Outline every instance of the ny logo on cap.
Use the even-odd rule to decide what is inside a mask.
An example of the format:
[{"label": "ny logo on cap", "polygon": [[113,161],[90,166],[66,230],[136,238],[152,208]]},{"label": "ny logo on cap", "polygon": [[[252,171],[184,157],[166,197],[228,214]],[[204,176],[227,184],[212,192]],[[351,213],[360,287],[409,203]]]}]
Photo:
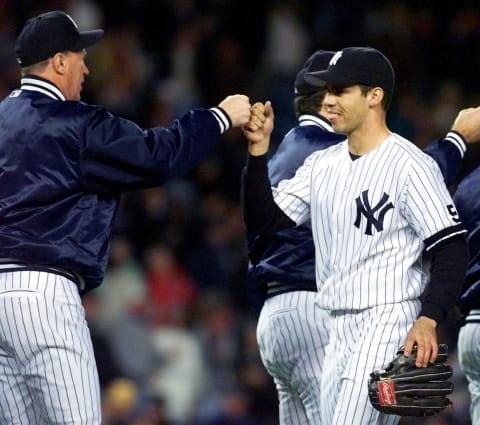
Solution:
[{"label": "ny logo on cap", "polygon": [[343,52],[341,51],[337,51],[330,61],[329,64],[330,65],[335,65],[341,56],[342,56]]}]

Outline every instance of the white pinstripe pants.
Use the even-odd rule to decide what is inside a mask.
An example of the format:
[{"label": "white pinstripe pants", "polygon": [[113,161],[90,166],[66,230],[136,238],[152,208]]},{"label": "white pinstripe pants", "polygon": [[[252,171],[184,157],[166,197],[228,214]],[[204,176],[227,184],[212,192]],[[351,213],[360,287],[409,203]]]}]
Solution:
[{"label": "white pinstripe pants", "polygon": [[332,425],[395,425],[401,420],[399,416],[382,414],[373,407],[369,400],[367,382],[371,371],[384,368],[393,358],[399,348],[403,343],[419,312],[420,306],[420,301],[406,301],[401,303],[378,306],[364,310],[336,312],[332,313],[332,326],[330,332],[330,341],[326,349],[322,382],[322,423]]},{"label": "white pinstripe pants", "polygon": [[261,358],[266,369],[274,379],[279,397],[279,419],[280,425],[319,425],[321,409],[320,402],[320,385],[324,355],[324,348],[328,341],[328,325],[329,317],[327,312],[319,308],[316,302],[316,292],[302,291],[295,291],[282,294],[267,299],[262,309],[257,326],[257,337]]},{"label": "white pinstripe pants", "polygon": [[[468,381],[468,386],[471,397],[470,411],[471,421],[472,425],[480,425],[480,323],[467,323],[459,330],[458,342],[457,346],[458,350],[459,363]],[[480,310],[475,310],[470,314],[474,314],[480,318]]]},{"label": "white pinstripe pants", "polygon": [[89,332],[76,285],[64,277],[44,272],[22,271],[0,273],[0,424],[14,424],[18,425],[45,424],[100,425],[100,394],[98,376]]}]

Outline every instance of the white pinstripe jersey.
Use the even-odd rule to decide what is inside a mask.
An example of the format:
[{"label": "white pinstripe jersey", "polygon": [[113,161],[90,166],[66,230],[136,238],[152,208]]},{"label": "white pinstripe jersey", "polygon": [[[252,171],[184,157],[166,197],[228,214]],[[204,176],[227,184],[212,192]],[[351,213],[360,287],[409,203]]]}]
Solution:
[{"label": "white pinstripe jersey", "polygon": [[464,231],[438,167],[434,160],[409,141],[396,134],[392,134],[377,148],[353,161],[349,155],[347,141],[325,150],[317,151],[308,157],[292,179],[282,181],[273,190],[275,201],[290,218],[299,224],[311,218],[316,252],[316,275],[319,291],[319,302],[321,307],[331,310],[361,309],[418,298],[426,287],[426,277],[422,270],[421,255],[424,248],[428,250],[441,240]]}]

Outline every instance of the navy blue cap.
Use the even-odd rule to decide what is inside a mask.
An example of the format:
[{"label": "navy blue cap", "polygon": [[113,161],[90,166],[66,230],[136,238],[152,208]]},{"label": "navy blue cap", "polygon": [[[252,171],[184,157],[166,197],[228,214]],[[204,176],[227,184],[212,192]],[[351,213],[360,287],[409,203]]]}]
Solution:
[{"label": "navy blue cap", "polygon": [[328,68],[324,70],[305,74],[305,80],[310,84],[322,87],[328,84],[344,87],[355,85],[363,85],[371,87],[380,87],[386,92],[393,93],[395,82],[395,76],[393,68],[389,60],[379,51],[371,47],[350,47],[337,51],[330,61]]},{"label": "navy blue cap", "polygon": [[304,77],[306,73],[314,72],[324,70],[328,67],[329,63],[335,52],[322,50],[317,50],[307,59],[302,68],[297,74],[295,79],[294,88],[295,96],[299,96],[308,95],[312,94],[320,90],[318,85],[313,85],[306,81]]},{"label": "navy blue cap", "polygon": [[59,52],[70,51],[79,51],[96,43],[102,36],[104,31],[100,29],[88,31],[80,32],[77,25],[74,21],[67,13],[58,10],[44,13],[28,20],[25,24],[15,43],[15,51],[18,63],[23,67],[37,63],[47,59]]}]

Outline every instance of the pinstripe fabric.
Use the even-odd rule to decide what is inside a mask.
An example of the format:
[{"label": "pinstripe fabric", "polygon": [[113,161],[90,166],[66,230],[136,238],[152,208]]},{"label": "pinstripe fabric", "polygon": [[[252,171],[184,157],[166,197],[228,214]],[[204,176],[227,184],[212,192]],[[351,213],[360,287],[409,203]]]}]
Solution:
[{"label": "pinstripe fabric", "polygon": [[319,307],[331,311],[333,318],[329,344],[326,348],[321,387],[322,425],[359,425],[376,424],[395,425],[400,419],[394,416],[386,416],[375,410],[368,400],[367,381],[370,372],[384,367],[393,358],[416,319],[420,310],[419,298],[426,288],[427,280],[421,260],[421,253],[445,238],[464,232],[437,164],[412,143],[393,133],[374,150],[352,161],[347,142],[314,153],[308,157],[293,179],[281,181],[273,191],[275,201],[291,219],[300,224],[311,218],[316,258],[316,274]]},{"label": "pinstripe fabric", "polygon": [[332,328],[324,364],[324,373],[322,383],[321,404],[324,408],[322,412],[322,424],[340,425],[395,424],[401,419],[397,416],[384,415],[374,409],[369,401],[366,382],[371,371],[385,367],[395,354],[416,319],[420,309],[420,301],[408,301],[401,303],[384,305],[364,310],[339,311],[332,314]]},{"label": "pinstripe fabric", "polygon": [[[458,338],[458,346],[459,364],[469,383],[468,386],[471,397],[470,411],[471,421],[472,425],[480,425],[480,310],[472,310],[467,318],[467,322],[460,330]],[[468,320],[476,320],[469,323]]]},{"label": "pinstripe fabric", "polygon": [[[319,284],[319,303],[322,308],[333,310],[364,309],[378,305],[398,302],[419,297],[425,288],[426,280],[419,260],[425,241],[429,241],[430,247],[439,242],[437,235],[443,230],[442,237],[450,237],[465,230],[458,229],[458,215],[449,214],[448,206],[453,204],[438,167],[434,161],[411,143],[397,135],[393,135],[373,151],[353,161],[349,156],[347,143],[342,143],[326,150],[316,152],[309,157],[293,179],[282,181],[274,191],[275,200],[285,213],[298,224],[307,220],[311,211],[312,229],[316,250],[316,277]],[[365,204],[367,200],[371,206],[379,205],[383,196],[393,205],[383,216],[382,229],[378,230],[372,226],[372,233],[367,235],[369,222],[365,216],[359,214],[357,198]]]},{"label": "pinstripe fabric", "polygon": [[89,425],[100,424],[100,395],[97,371],[89,332],[77,288],[74,283],[61,276],[43,272],[24,271],[0,273],[0,424],[62,424]]},{"label": "pinstripe fabric", "polygon": [[266,300],[259,317],[257,328],[257,337],[261,358],[266,369],[273,377],[279,396],[279,420],[282,425],[294,425],[319,424],[321,411],[320,406],[320,384],[324,355],[324,348],[329,340],[327,331],[329,320],[327,312],[319,308],[315,301],[317,293],[308,291],[295,291],[278,295]]}]

